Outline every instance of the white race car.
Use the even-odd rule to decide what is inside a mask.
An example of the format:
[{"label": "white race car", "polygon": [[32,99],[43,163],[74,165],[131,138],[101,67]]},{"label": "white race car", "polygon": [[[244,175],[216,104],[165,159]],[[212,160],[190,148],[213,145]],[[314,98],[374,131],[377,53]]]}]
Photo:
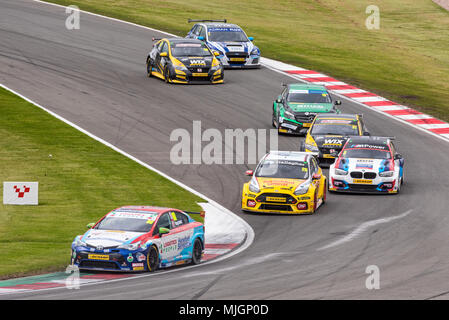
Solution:
[{"label": "white race car", "polygon": [[352,137],[346,142],[334,164],[331,165],[329,171],[329,191],[364,193],[398,193],[404,181],[404,159],[397,151],[392,141],[392,138],[363,136],[359,137]]}]

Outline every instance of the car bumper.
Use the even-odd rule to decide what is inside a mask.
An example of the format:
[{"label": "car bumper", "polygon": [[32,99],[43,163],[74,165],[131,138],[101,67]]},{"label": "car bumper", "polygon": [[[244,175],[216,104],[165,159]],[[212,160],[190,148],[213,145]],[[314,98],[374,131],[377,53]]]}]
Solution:
[{"label": "car bumper", "polygon": [[290,195],[291,198],[295,199],[295,203],[262,201],[256,199],[259,197],[248,196],[244,194],[242,197],[242,210],[245,211],[257,213],[280,214],[290,215],[299,214],[309,214],[314,212],[314,199],[307,195],[302,195],[298,196]]},{"label": "car bumper", "polygon": [[349,177],[336,175],[331,175],[330,178],[329,191],[341,192],[352,193],[366,193],[389,194],[394,194],[398,192],[396,179],[375,179],[370,183],[363,183],[357,182],[358,179],[354,179]]},{"label": "car bumper", "polygon": [[237,68],[258,68],[261,66],[260,61],[260,56],[251,56],[243,58],[240,58],[243,60],[239,61],[234,61],[230,59],[235,59],[235,58],[224,56],[220,56],[217,58],[219,58],[224,68],[228,69]]},{"label": "car bumper", "polygon": [[119,252],[104,252],[87,250],[83,247],[79,248],[72,248],[72,254],[71,263],[76,266],[81,270],[113,271],[122,272],[139,272],[147,270],[146,256],[143,252],[139,251],[120,250]]},{"label": "car bumper", "polygon": [[301,135],[305,134],[310,127],[312,123],[300,123],[294,120],[283,118],[281,117],[279,120],[279,126],[278,131],[281,133],[300,135]]},{"label": "car bumper", "polygon": [[171,79],[170,79],[172,83],[185,84],[202,84],[207,83],[218,84],[224,82],[224,75],[223,68],[221,68],[216,70],[212,70],[206,73],[197,73],[189,71],[190,70],[184,71],[176,70],[176,68],[172,74]]}]

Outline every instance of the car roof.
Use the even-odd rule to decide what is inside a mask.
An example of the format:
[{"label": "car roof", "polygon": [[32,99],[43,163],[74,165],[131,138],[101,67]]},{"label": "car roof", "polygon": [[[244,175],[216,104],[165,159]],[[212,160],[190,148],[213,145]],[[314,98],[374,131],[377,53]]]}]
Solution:
[{"label": "car roof", "polygon": [[312,155],[312,154],[307,152],[291,151],[271,151],[266,155],[265,160],[281,160],[300,161],[308,161]]},{"label": "car roof", "polygon": [[326,113],[320,113],[322,114],[317,114],[315,118],[318,119],[318,118],[323,119],[345,119],[358,120],[358,116],[360,115],[354,114],[344,114]]},{"label": "car roof", "polygon": [[170,42],[171,43],[203,43],[203,41],[197,39],[181,38],[164,38],[161,40],[166,40]]},{"label": "car roof", "polygon": [[237,28],[241,29],[238,25],[234,24],[227,23],[213,22],[205,22],[201,24],[203,24],[207,26],[208,28],[213,27],[231,28]]},{"label": "car roof", "polygon": [[304,90],[308,89],[317,90],[322,90],[327,91],[326,87],[322,85],[305,84],[299,83],[293,83],[287,85],[289,89],[298,90]]},{"label": "car roof", "polygon": [[355,144],[388,144],[391,140],[393,138],[389,137],[369,136],[353,136],[348,139],[348,143]]},{"label": "car roof", "polygon": [[165,207],[149,206],[122,206],[112,211],[124,211],[122,212],[128,211],[146,213],[155,213],[160,214],[165,212],[174,210],[179,211],[181,210],[170,208]]}]

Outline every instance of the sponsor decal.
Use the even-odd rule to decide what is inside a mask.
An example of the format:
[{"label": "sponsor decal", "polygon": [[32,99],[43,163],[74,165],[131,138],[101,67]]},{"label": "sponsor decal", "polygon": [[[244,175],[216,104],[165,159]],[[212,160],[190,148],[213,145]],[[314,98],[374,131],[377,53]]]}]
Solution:
[{"label": "sponsor decal", "polygon": [[146,259],[145,255],[141,253],[137,253],[136,256],[137,261],[141,262],[146,260]]},{"label": "sponsor decal", "polygon": [[342,139],[332,139],[327,138],[325,139],[324,140],[324,144],[322,145],[341,145],[344,140]]},{"label": "sponsor decal", "polygon": [[178,250],[180,250],[190,247],[190,237],[183,237],[185,238],[180,238],[178,241]]},{"label": "sponsor decal", "polygon": [[92,254],[88,254],[88,259],[93,260],[109,260],[109,256],[108,255]]}]

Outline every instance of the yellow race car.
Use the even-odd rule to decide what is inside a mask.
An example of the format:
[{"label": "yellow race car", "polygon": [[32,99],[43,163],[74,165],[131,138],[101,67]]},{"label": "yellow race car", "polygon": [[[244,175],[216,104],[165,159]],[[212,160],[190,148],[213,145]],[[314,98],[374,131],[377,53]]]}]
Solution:
[{"label": "yellow race car", "polygon": [[313,154],[305,152],[283,151],[271,151],[264,156],[257,166],[255,171],[249,170],[245,173],[252,177],[250,181],[244,184],[242,194],[242,210],[263,213],[296,214],[312,214],[326,201],[327,179],[318,165],[316,160]]},{"label": "yellow race car", "polygon": [[334,114],[328,113],[326,114],[318,114],[313,121],[311,126],[307,132],[305,140],[301,141],[299,151],[311,152],[317,155],[317,158],[320,166],[327,165],[331,165],[341,150],[343,146],[349,137],[358,136],[369,136],[370,134],[367,130],[364,124],[362,115],[356,114]]},{"label": "yellow race car", "polygon": [[162,39],[152,39],[156,41],[148,55],[146,61],[147,73],[148,77],[156,77],[166,81],[168,83],[205,83],[209,82],[214,84],[223,83],[224,79],[223,67],[217,56],[218,53],[213,53],[204,42],[196,39],[172,38],[166,38]]}]

